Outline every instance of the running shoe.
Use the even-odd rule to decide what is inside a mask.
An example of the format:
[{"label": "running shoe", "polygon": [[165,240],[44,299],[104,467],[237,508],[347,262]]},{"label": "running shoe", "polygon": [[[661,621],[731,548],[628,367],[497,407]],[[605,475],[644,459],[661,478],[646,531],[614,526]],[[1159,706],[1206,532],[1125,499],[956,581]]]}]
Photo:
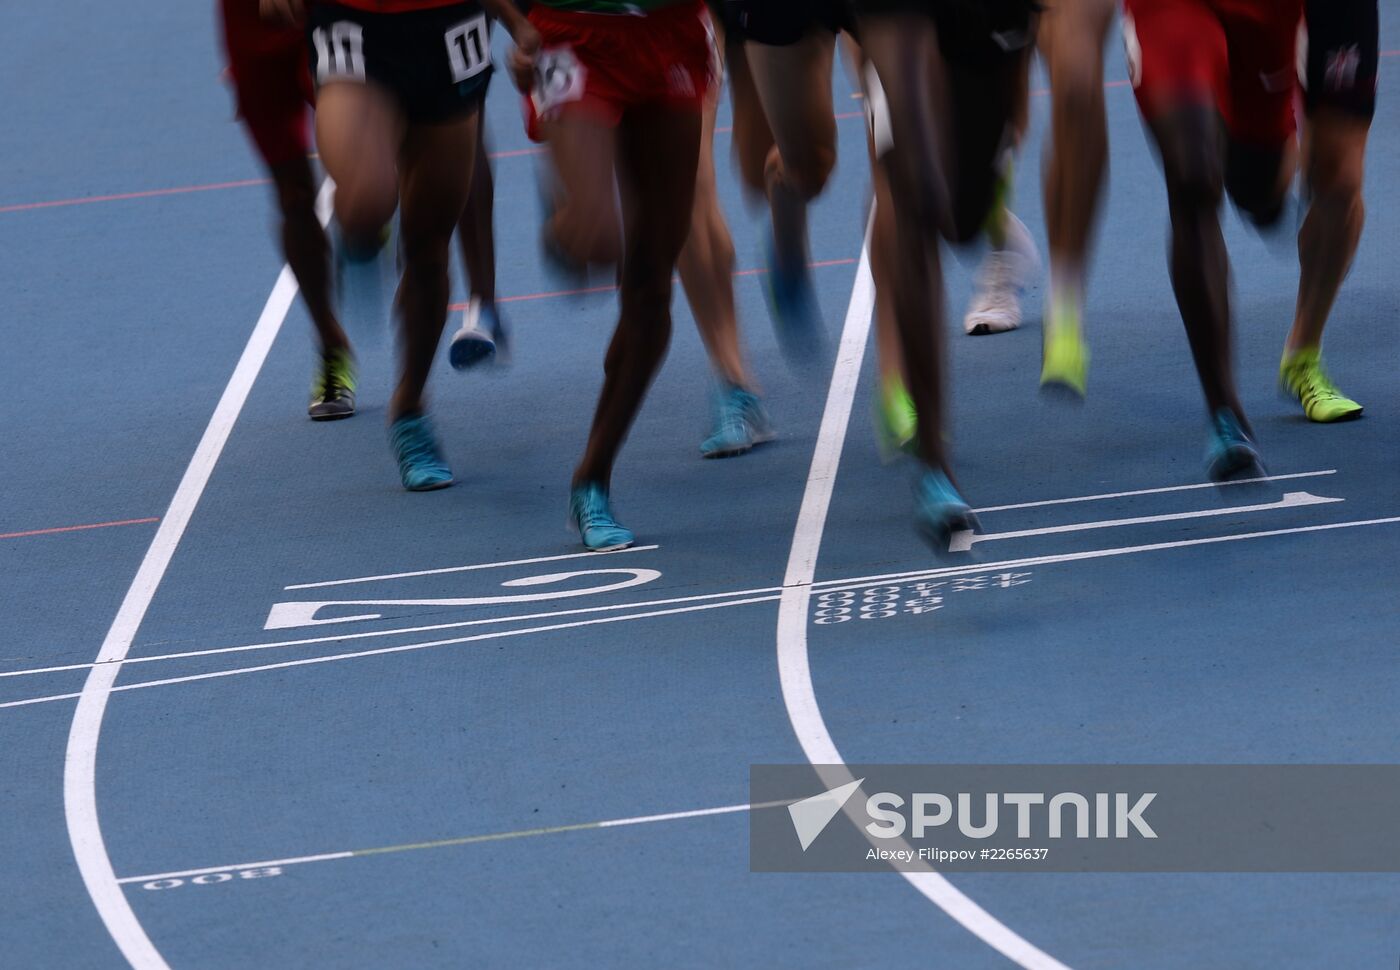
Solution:
[{"label": "running shoe", "polygon": [[390,437],[404,488],[411,491],[427,491],[447,487],[453,483],[453,475],[442,456],[435,435],[426,415],[419,414],[401,417],[390,426]]},{"label": "running shoe", "polygon": [[978,525],[976,516],[944,472],[930,469],[925,471],[916,485],[916,524],[920,532],[938,554],[944,555],[952,551],[959,533],[975,531]]},{"label": "running shoe", "polygon": [[354,358],[347,349],[335,349],[323,355],[313,379],[308,414],[311,419],[317,421],[327,421],[348,418],[355,413],[356,370]]},{"label": "running shoe", "polygon": [[1021,293],[1039,265],[1039,258],[1032,238],[1027,228],[1013,213],[1006,211],[1006,238],[1003,246],[988,253],[981,266],[976,289],[964,319],[964,328],[968,335],[984,335],[1009,331],[1018,328],[1022,320]]},{"label": "running shoe", "polygon": [[780,349],[792,362],[811,363],[821,359],[824,341],[823,324],[809,269],[805,264],[799,263],[796,267],[782,268],[771,234],[767,241],[765,254],[768,272],[764,274],[765,287]]},{"label": "running shoe", "polygon": [[734,385],[725,383],[717,390],[714,401],[714,431],[701,443],[700,450],[703,458],[726,458],[744,454],[759,444],[772,440],[774,435],[761,399],[747,389]]},{"label": "running shoe", "polygon": [[1060,395],[1072,400],[1081,400],[1085,397],[1090,353],[1082,335],[1082,331],[1077,314],[1061,312],[1055,320],[1046,320],[1043,335],[1043,360],[1040,384],[1042,393]]},{"label": "running shoe", "polygon": [[607,491],[598,483],[585,483],[576,486],[571,490],[570,509],[572,522],[582,538],[583,543],[591,552],[606,552],[627,548],[635,542],[635,535],[616,521],[612,513]]},{"label": "running shoe", "polygon": [[449,350],[449,359],[453,369],[464,370],[483,364],[493,364],[505,356],[507,339],[505,329],[495,305],[483,303],[480,299],[473,297],[463,313],[463,325],[452,337]]},{"label": "running shoe", "polygon": [[895,378],[884,382],[874,412],[877,442],[882,460],[887,463],[893,461],[902,454],[915,454],[917,450],[916,434],[917,430],[917,410],[902,380]]},{"label": "running shoe", "polygon": [[1208,474],[1212,481],[1220,482],[1237,478],[1262,477],[1266,474],[1257,447],[1252,438],[1244,429],[1237,415],[1230,408],[1220,408],[1213,414],[1210,438],[1208,440],[1206,457]]},{"label": "running shoe", "polygon": [[1322,366],[1318,349],[1310,348],[1285,354],[1281,362],[1279,378],[1281,388],[1300,402],[1308,419],[1320,423],[1330,423],[1358,418],[1363,412],[1362,405],[1344,396],[1331,381]]}]

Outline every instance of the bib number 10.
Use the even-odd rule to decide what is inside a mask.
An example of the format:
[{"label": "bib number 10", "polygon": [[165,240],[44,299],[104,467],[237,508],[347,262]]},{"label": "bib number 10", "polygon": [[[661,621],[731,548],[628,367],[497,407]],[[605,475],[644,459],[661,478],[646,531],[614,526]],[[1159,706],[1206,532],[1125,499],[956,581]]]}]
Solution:
[{"label": "bib number 10", "polygon": [[321,84],[337,80],[348,80],[361,82],[365,80],[362,27],[352,22],[338,20],[328,28],[318,27],[313,30],[312,38],[316,53],[317,82]]}]

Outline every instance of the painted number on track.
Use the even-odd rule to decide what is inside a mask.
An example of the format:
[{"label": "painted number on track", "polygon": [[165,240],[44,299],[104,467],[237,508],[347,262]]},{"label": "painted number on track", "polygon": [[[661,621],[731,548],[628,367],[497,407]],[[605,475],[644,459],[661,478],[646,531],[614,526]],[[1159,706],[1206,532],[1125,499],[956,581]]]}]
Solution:
[{"label": "painted number on track", "polygon": [[994,574],[958,577],[899,585],[874,586],[859,590],[844,590],[822,593],[817,600],[812,622],[823,625],[842,623],[855,619],[865,620],[884,619],[901,614],[920,615],[936,611],[944,607],[946,594],[991,589],[1005,589],[1031,582],[1030,572],[1006,572]]},{"label": "painted number on track", "polygon": [[265,878],[283,875],[283,869],[279,866],[266,867],[202,874],[187,878],[170,878],[156,879],[142,884],[142,890],[155,891],[180,888],[187,885],[207,886],[242,880]]}]

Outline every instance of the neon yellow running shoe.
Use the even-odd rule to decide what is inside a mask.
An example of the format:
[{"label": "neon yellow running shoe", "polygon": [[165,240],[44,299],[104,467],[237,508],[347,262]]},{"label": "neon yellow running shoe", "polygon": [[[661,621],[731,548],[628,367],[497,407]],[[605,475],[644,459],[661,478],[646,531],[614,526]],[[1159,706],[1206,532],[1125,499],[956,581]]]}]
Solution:
[{"label": "neon yellow running shoe", "polygon": [[876,433],[882,460],[888,463],[896,459],[902,453],[913,454],[917,449],[916,437],[918,416],[916,408],[902,381],[896,377],[883,382],[875,412]]},{"label": "neon yellow running shoe", "polygon": [[1085,398],[1090,352],[1084,340],[1077,316],[1071,319],[1068,314],[1058,314],[1059,318],[1052,325],[1048,320],[1044,329],[1042,370],[1040,384],[1042,393],[1058,394],[1078,400]]},{"label": "neon yellow running shoe", "polygon": [[323,356],[313,377],[308,414],[313,421],[338,420],[352,416],[355,412],[356,375],[354,358],[348,350],[335,349]]},{"label": "neon yellow running shoe", "polygon": [[1330,423],[1357,418],[1362,414],[1363,406],[1345,397],[1331,381],[1323,370],[1318,349],[1309,348],[1285,354],[1281,362],[1279,379],[1281,387],[1300,402],[1308,419],[1320,423]]}]

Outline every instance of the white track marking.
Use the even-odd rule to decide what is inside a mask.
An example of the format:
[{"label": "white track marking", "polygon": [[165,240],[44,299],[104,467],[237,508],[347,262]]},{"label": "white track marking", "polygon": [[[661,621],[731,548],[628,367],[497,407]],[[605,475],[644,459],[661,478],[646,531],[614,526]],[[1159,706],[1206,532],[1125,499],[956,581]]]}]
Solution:
[{"label": "white track marking", "polygon": [[602,586],[511,595],[382,600],[285,601],[273,604],[264,625],[264,630],[281,630],[320,625],[371,621],[384,618],[378,613],[317,619],[315,615],[322,608],[338,606],[431,607],[464,607],[518,604],[573,598],[618,591],[646,584],[662,577],[660,571],[652,569],[602,569],[525,577],[504,582],[502,586],[514,588],[550,585],[587,576],[609,575],[627,577]]},{"label": "white track marking", "polygon": [[285,586],[283,590],[301,590],[411,578],[542,563],[584,558],[595,560],[599,557],[658,550],[658,545],[636,546],[604,553],[588,552],[441,568],[291,585]]},{"label": "white track marking", "polygon": [[588,822],[556,825],[404,844],[209,867],[127,877],[117,880],[122,884],[144,883],[167,879],[181,879],[217,873],[274,867],[283,867],[374,856],[409,851],[460,846],[515,839],[667,822],[725,815],[786,806],[790,802],[782,800],[752,804],[747,803],[700,809]]},{"label": "white track marking", "polygon": [[1381,518],[1347,521],[1244,533],[1238,533],[1184,540],[1065,553],[990,562],[979,562],[927,570],[873,575],[854,579],[815,583],[814,588],[825,592],[838,591],[885,583],[916,581],[966,573],[1022,568],[1032,566],[1082,561],[1238,541],[1351,528],[1376,526],[1400,523],[1400,515]]},{"label": "white track marking", "polygon": [[[775,587],[748,589],[670,598],[525,614],[514,614],[445,623],[283,640],[128,658],[122,662],[127,665],[163,662],[201,657],[365,639],[414,634],[477,626],[554,619],[561,617],[736,598],[778,593],[782,588]],[[96,663],[82,663],[0,672],[0,679],[91,669]]]},{"label": "white track marking", "polygon": [[1137,496],[1227,487],[1332,475],[1336,473],[1336,469],[1314,471],[1217,482],[1196,483],[1183,485],[1150,488],[1049,500],[1043,500],[978,508],[973,510],[978,513],[987,513],[1107,500]]},{"label": "white track marking", "polygon": [[[835,783],[852,780],[824,722],[811,679],[807,643],[808,614],[816,564],[868,336],[874,304],[874,286],[870,270],[867,232],[828,394],[790,550],[776,630],[777,652],[782,695],[789,719],[808,761],[815,765],[837,766],[844,776]],[[1065,970],[1069,969],[1011,930],[936,872],[930,870],[900,873],[922,894],[975,936],[1026,970]],[[822,777],[833,788],[832,780]]]},{"label": "white track marking", "polygon": [[[610,820],[598,823],[598,828],[611,828],[712,816],[750,811],[755,806],[745,803],[735,805],[634,817]],[[772,803],[761,803],[758,807],[774,807],[782,803],[774,802]]]},{"label": "white track marking", "polygon": [[[780,592],[783,587],[776,586],[698,595],[525,614],[517,614],[435,624],[338,634],[125,658],[122,663],[130,665],[359,639],[405,635],[482,625],[543,620],[572,615],[579,615]],[[1276,481],[1336,474],[1336,469],[1331,469],[1220,483],[1203,483],[1162,487],[979,508],[977,512],[984,513],[1207,488],[1267,481]],[[99,663],[80,663],[0,671],[0,679],[87,670]],[[909,577],[925,577],[929,570],[916,571],[815,582],[813,588],[837,587]],[[289,590],[438,573],[441,569],[283,587]],[[575,555],[563,557],[545,557],[462,567],[450,567],[448,571],[482,569],[498,566],[538,563]],[[938,572],[956,572],[998,568],[1005,563],[978,563],[963,567],[953,567]],[[660,546],[642,546],[610,553],[583,553],[576,556],[596,557],[626,552],[654,550]],[[1104,554],[1117,554],[1119,550],[1105,550]]]},{"label": "white track marking", "polygon": [[[697,612],[730,607],[776,601],[780,597],[776,593],[764,596],[693,605],[677,608],[517,629],[415,643],[224,670],[109,687],[109,692],[120,692],[204,681],[246,674],[308,666],[431,649],[444,646],[552,632],[582,627]],[[67,693],[0,703],[0,709],[23,707],[78,698],[81,694]]]},{"label": "white track marking", "polygon": [[[267,665],[112,687],[113,691],[134,690],[254,672],[431,648],[450,644],[553,631],[604,622],[617,622],[776,601],[782,587],[769,588],[602,607],[472,621],[382,633],[410,632],[592,612],[702,600],[724,600],[699,607],[638,613],[581,623],[561,624],[458,638]],[[1400,516],[1396,516],[1192,539],[987,562],[974,562],[964,565],[816,582],[811,584],[812,591],[833,592],[886,583],[918,581],[956,575],[1099,559],[1253,539],[1400,523]],[[223,648],[125,660],[125,664],[206,656],[214,654],[337,641],[384,634],[362,633]],[[0,703],[0,710],[77,699],[80,693],[63,693]],[[87,664],[69,667],[10,672],[9,676],[72,669],[88,669],[99,665]]]},{"label": "white track marking", "polygon": [[986,542],[1083,531],[1241,514],[1254,513],[1342,502],[1342,498],[1315,496],[1306,492],[1291,492],[1274,502],[1243,506],[1218,508],[1148,516],[1141,516],[1079,523],[998,533],[979,534],[965,531],[955,534],[949,546],[950,552],[967,552],[973,545]]},{"label": "white track marking", "polygon": [[[127,962],[136,970],[168,970],[167,964],[139,922],[118,883],[102,836],[95,786],[97,748],[105,710],[120,669],[236,421],[299,289],[290,268],[284,266],[180,483],[101,646],[97,665],[90,670],[76,705],[68,739],[64,767],[64,807],[69,838],[83,882],[102,921]],[[332,185],[328,179],[317,197],[317,211],[324,223],[329,216]]]},{"label": "white track marking", "polygon": [[352,858],[355,854],[352,850],[263,861],[176,871],[132,877],[122,877],[117,880],[119,884],[141,883],[166,879],[188,878],[222,872],[234,872],[242,870],[270,867],[282,867]]}]

